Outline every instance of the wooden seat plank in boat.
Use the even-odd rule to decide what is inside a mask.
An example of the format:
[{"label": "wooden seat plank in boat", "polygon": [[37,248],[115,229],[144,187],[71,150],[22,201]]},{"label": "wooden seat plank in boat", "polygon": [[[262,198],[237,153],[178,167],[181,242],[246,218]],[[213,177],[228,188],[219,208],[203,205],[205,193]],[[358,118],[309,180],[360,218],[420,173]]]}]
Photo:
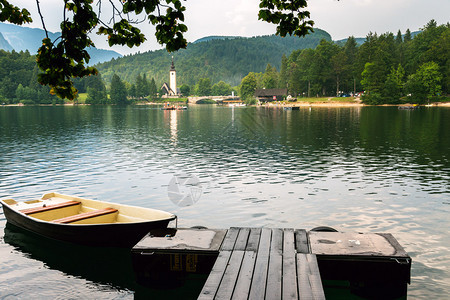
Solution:
[{"label": "wooden seat plank in boat", "polygon": [[68,202],[63,202],[61,203],[43,206],[31,208],[21,210],[19,211],[27,215],[51,210],[60,208],[72,206],[81,204],[81,202],[77,201],[66,201]]},{"label": "wooden seat plank in boat", "polygon": [[[158,229],[167,228],[170,221],[175,220],[176,216],[170,213],[154,209],[82,198],[52,192],[44,194],[41,198],[28,200],[19,202],[12,199],[0,200],[4,215],[8,223],[22,228],[49,238],[72,243],[91,246],[114,247],[123,247],[130,248],[152,229]],[[108,209],[100,213],[84,214],[92,211],[105,209],[106,208],[113,208],[117,210]]]},{"label": "wooden seat plank in boat", "polygon": [[106,209],[101,209],[88,212],[62,218],[55,220],[51,221],[54,223],[66,224],[86,219],[100,216],[112,213],[118,212],[118,210],[113,208],[104,208]]}]

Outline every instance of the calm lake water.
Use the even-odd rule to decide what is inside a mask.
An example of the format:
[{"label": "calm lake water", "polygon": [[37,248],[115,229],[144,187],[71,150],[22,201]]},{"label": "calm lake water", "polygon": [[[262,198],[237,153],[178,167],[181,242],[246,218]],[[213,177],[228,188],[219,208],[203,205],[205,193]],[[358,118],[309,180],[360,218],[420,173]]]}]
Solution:
[{"label": "calm lake water", "polygon": [[[212,228],[227,228],[232,226],[313,228],[322,225],[330,226],[342,231],[391,232],[413,259],[412,281],[407,294],[412,299],[445,299],[450,292],[450,108],[423,108],[412,111],[386,107],[342,108],[303,108],[299,111],[262,108],[232,108],[197,105],[186,111],[164,111],[150,106],[101,107],[0,107],[0,198],[26,199],[40,197],[44,192],[53,191],[85,197],[166,210],[178,215],[180,228],[200,225]],[[129,298],[194,298],[203,281],[194,279],[189,286],[163,290],[143,288],[135,284],[127,250],[91,249],[50,242],[7,225],[0,209],[0,298],[55,299],[79,298],[100,299]]]}]

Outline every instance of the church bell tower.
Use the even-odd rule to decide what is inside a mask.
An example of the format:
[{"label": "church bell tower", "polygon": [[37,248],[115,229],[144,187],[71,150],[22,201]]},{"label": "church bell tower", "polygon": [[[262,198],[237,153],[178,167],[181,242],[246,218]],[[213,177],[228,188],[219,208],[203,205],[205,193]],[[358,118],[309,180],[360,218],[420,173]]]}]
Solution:
[{"label": "church bell tower", "polygon": [[169,74],[170,74],[169,79],[169,86],[172,91],[175,94],[173,95],[177,95],[177,91],[176,76],[176,72],[174,64],[173,55],[172,58],[172,62]]}]

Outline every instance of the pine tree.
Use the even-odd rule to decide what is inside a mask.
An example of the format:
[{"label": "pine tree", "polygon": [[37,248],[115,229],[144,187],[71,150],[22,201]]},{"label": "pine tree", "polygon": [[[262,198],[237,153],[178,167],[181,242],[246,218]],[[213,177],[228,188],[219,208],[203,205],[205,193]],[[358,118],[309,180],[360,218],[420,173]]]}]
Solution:
[{"label": "pine tree", "polygon": [[125,85],[118,75],[114,74],[111,81],[110,95],[111,103],[116,104],[126,104],[127,102],[127,93]]},{"label": "pine tree", "polygon": [[397,44],[401,44],[403,41],[402,34],[400,30],[399,29],[396,37],[396,42]]},{"label": "pine tree", "polygon": [[269,63],[266,67],[266,69],[263,76],[263,87],[267,89],[273,89],[277,87],[278,85],[278,74],[276,68],[271,66]]},{"label": "pine tree", "polygon": [[283,54],[281,60],[281,66],[280,70],[278,87],[281,88],[287,88],[288,78],[288,60],[285,54]]},{"label": "pine tree", "polygon": [[155,98],[157,94],[157,87],[155,81],[155,80],[156,79],[152,78],[149,85],[149,93],[150,97]]},{"label": "pine tree", "polygon": [[410,31],[409,28],[408,28],[405,33],[404,38],[403,36],[403,41],[406,43],[412,40],[412,36]]},{"label": "pine tree", "polygon": [[136,76],[136,96],[140,98],[145,96],[145,86],[143,78],[140,73]]}]

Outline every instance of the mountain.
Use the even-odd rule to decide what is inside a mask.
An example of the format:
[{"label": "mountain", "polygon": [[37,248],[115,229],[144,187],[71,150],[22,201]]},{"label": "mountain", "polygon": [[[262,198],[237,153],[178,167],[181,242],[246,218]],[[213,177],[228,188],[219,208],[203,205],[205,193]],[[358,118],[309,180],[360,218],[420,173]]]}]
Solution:
[{"label": "mountain", "polygon": [[187,48],[170,54],[165,50],[160,50],[131,55],[109,61],[96,66],[102,75],[106,82],[110,82],[114,72],[127,82],[134,83],[138,74],[146,74],[147,78],[154,78],[157,84],[161,86],[163,82],[168,81],[168,73],[171,63],[171,58],[173,54],[177,75],[177,83],[180,87],[183,84],[194,85],[201,78],[208,77],[213,84],[222,80],[234,86],[239,84],[244,76],[251,72],[264,72],[268,63],[280,70],[282,54],[288,56],[293,50],[309,48],[315,48],[323,38],[331,42],[331,36],[323,30],[315,29],[315,32],[310,34],[303,38],[295,37],[287,37],[283,38],[273,35],[253,37],[249,38],[241,37],[207,37],[188,44]]},{"label": "mountain", "polygon": [[[359,38],[355,38],[355,40],[358,46],[362,45],[366,40],[366,38],[362,38],[358,37]],[[333,42],[341,46],[344,46],[348,39],[349,38],[347,38],[339,40]],[[411,32],[411,38],[414,38],[415,36],[421,32],[422,31],[413,31],[415,32]],[[404,37],[404,34],[401,36]]]},{"label": "mountain", "polygon": [[[349,38],[344,38],[346,39],[342,39],[340,40],[334,41],[335,43],[341,46],[344,46],[346,43],[348,39]],[[355,38],[356,44],[359,46],[363,44],[365,42],[366,38]]]},{"label": "mountain", "polygon": [[[20,26],[0,22],[0,49],[8,51],[14,50],[18,52],[28,50],[31,54],[36,53],[38,49],[42,44],[42,39],[45,38],[45,30]],[[89,48],[87,52],[91,55],[90,65],[110,60],[113,58],[121,57],[121,54],[111,50],[106,50],[94,48]],[[48,35],[51,40],[57,39],[60,35],[60,33],[56,33],[48,32]],[[6,45],[2,41],[2,36],[6,42]]]},{"label": "mountain", "polygon": [[1,32],[0,33],[0,49],[2,49],[8,51],[14,50],[13,49],[12,47],[8,42],[3,36]]},{"label": "mountain", "polygon": [[199,39],[193,42],[194,44],[202,42],[205,42],[213,40],[221,40],[232,39],[239,38],[239,36],[208,36]]}]

